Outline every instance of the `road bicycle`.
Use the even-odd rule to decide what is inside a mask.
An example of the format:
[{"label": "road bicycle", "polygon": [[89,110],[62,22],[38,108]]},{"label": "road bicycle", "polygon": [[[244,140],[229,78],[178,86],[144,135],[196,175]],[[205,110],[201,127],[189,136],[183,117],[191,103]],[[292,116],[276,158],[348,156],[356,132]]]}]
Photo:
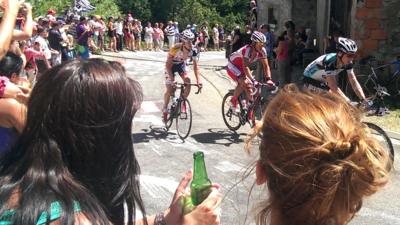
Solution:
[{"label": "road bicycle", "polygon": [[[368,65],[370,69],[371,73],[368,75],[358,75],[357,78],[363,85],[364,91],[368,100],[371,102],[371,108],[368,114],[371,115],[373,114],[382,116],[388,113],[387,107],[385,105],[384,98],[390,96],[394,98],[392,99],[399,98],[400,100],[400,57],[396,60],[383,65],[377,67],[373,67],[371,62],[377,59],[374,57],[370,56],[360,60],[360,65]],[[391,66],[395,66],[396,68],[395,72],[387,79],[383,78],[382,76],[378,76],[377,71],[380,71]],[[351,83],[347,83],[345,89],[345,93],[350,97],[356,96],[350,84]]]},{"label": "road bicycle", "polygon": [[[227,94],[224,97],[222,103],[222,114],[224,122],[229,129],[233,131],[237,130],[248,122],[251,128],[255,126],[256,117],[258,120],[262,117],[266,104],[273,95],[277,93],[278,89],[278,84],[269,84],[265,83],[255,82],[254,87],[252,94],[255,101],[247,107],[245,107],[246,98],[244,93],[240,94],[238,98],[237,105],[233,106],[231,101],[234,95],[234,89],[229,90]],[[263,87],[266,87],[270,93],[269,98],[267,96],[266,98],[261,95]]]},{"label": "road bicycle", "polygon": [[[390,138],[384,130],[379,126],[373,123],[363,121],[363,125],[364,123],[371,131],[372,136],[377,139],[381,142],[382,147],[388,152],[391,162],[392,166],[393,165],[394,159],[394,149],[393,144]],[[359,102],[351,102],[351,106],[352,105],[362,111],[364,111],[368,110],[368,105],[367,107],[363,105]]]},{"label": "road bicycle", "polygon": [[165,120],[165,124],[167,131],[171,128],[174,118],[176,123],[176,128],[178,136],[183,140],[188,137],[192,126],[192,111],[191,106],[189,100],[185,97],[183,95],[186,86],[195,86],[198,88],[196,94],[200,94],[202,86],[197,84],[185,83],[178,83],[176,82],[171,85],[175,88],[179,88],[179,93],[178,97],[175,97],[175,90],[171,96],[171,100],[168,107],[168,114],[166,122]]},{"label": "road bicycle", "polygon": [[377,125],[373,123],[367,122],[363,122],[364,124],[368,126],[369,129],[371,129],[371,134],[376,136],[374,137],[380,141],[383,148],[388,152],[391,162],[392,166],[393,165],[394,159],[394,149],[393,144],[391,140],[387,134],[382,128]]}]

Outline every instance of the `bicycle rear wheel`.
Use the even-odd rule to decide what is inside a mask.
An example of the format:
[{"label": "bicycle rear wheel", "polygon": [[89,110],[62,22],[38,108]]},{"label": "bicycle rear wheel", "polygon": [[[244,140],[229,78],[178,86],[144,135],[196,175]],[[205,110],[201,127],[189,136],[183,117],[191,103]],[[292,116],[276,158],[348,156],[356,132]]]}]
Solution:
[{"label": "bicycle rear wheel", "polygon": [[362,122],[365,124],[372,130],[372,134],[380,141],[384,149],[388,152],[391,162],[392,166],[393,165],[394,157],[394,148],[392,143],[386,132],[380,127],[377,125],[373,123],[367,122]]},{"label": "bicycle rear wheel", "polygon": [[192,112],[190,103],[187,99],[183,98],[179,101],[178,106],[178,111],[176,119],[176,127],[178,135],[182,140],[188,137],[189,134],[191,129],[192,123]]},{"label": "bicycle rear wheel", "polygon": [[229,129],[233,131],[235,131],[239,129],[241,125],[240,113],[242,110],[242,105],[238,103],[236,107],[238,108],[234,109],[231,102],[233,96],[233,92],[229,92],[224,96],[222,104],[222,114],[224,122]]}]

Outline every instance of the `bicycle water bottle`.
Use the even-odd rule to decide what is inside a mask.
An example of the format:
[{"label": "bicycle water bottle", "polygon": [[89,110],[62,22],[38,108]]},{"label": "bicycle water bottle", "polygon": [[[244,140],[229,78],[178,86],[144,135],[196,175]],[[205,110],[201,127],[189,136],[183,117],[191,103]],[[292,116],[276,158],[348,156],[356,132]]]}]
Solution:
[{"label": "bicycle water bottle", "polygon": [[175,96],[171,96],[171,108],[172,108],[176,107],[177,103],[177,98]]},{"label": "bicycle water bottle", "polygon": [[196,206],[202,203],[208,196],[211,191],[211,182],[208,177],[205,164],[204,157],[204,153],[200,151],[193,153],[194,161],[194,171],[193,178],[192,182],[190,186],[191,190],[191,199],[194,206]]}]

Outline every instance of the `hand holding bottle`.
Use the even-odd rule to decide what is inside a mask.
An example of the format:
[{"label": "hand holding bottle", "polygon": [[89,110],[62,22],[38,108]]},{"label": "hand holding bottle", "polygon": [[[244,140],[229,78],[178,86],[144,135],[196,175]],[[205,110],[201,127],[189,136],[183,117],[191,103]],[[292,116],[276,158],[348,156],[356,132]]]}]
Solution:
[{"label": "hand holding bottle", "polygon": [[185,192],[186,187],[188,186],[194,173],[190,170],[186,174],[179,184],[173,197],[172,202],[170,206],[165,212],[165,220],[167,225],[177,224],[190,225],[204,225],[216,225],[220,223],[219,206],[222,198],[219,191],[220,187],[218,184],[212,184],[211,191],[207,198],[199,205],[195,207],[191,207],[192,211],[187,213],[185,216],[184,211],[184,205],[183,205],[188,198],[191,204],[191,199],[189,194]]}]

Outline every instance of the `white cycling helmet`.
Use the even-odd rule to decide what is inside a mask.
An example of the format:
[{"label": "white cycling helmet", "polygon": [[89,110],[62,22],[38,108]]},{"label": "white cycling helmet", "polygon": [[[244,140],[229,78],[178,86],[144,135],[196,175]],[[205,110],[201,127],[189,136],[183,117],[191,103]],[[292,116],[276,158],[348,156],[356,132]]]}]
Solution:
[{"label": "white cycling helmet", "polygon": [[351,39],[340,37],[339,36],[337,46],[337,50],[338,50],[346,54],[355,54],[357,51],[357,44]]},{"label": "white cycling helmet", "polygon": [[266,38],[264,34],[260,32],[256,31],[254,31],[251,36],[251,41],[255,42],[259,42],[264,43],[266,42]]},{"label": "white cycling helmet", "polygon": [[181,35],[181,40],[186,41],[193,41],[195,37],[195,35],[189,30],[184,30]]}]

